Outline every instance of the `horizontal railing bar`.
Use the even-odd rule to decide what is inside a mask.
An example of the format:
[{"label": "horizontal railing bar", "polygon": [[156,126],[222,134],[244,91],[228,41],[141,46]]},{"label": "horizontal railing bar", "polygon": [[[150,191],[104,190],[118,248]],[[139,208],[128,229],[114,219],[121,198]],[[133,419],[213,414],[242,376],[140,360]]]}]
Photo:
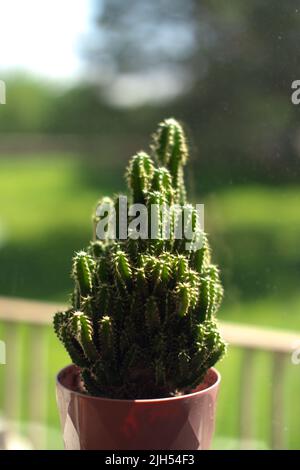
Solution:
[{"label": "horizontal railing bar", "polygon": [[[270,329],[247,325],[237,324],[226,322],[219,322],[222,335],[230,345],[243,348],[285,353],[291,353],[300,340],[300,331],[299,333],[282,330]],[[21,322],[44,325],[51,323],[55,312],[66,308],[65,306],[53,303],[4,297],[0,297],[0,320],[10,322]]]},{"label": "horizontal railing bar", "polygon": [[263,327],[252,326],[248,325],[236,324],[228,322],[220,322],[220,328],[222,333],[227,342],[231,345],[243,348],[291,354],[290,353],[298,346],[299,348],[300,332],[293,332],[285,330],[271,329]]},{"label": "horizontal railing bar", "polygon": [[50,324],[53,318],[54,313],[59,310],[66,308],[62,305],[60,306],[54,303],[37,301],[17,298],[0,297],[0,320],[10,322],[21,322],[45,325]]}]

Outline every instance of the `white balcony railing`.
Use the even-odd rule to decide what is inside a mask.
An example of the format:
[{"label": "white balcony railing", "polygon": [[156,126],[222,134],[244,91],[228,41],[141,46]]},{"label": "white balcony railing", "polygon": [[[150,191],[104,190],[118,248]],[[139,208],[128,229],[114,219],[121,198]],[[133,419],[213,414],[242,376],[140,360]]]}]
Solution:
[{"label": "white balcony railing", "polygon": [[[5,417],[13,420],[18,418],[20,410],[20,394],[22,389],[21,364],[23,351],[21,349],[19,338],[19,330],[20,324],[30,324],[30,337],[26,352],[29,356],[26,361],[27,365],[26,378],[28,384],[27,393],[28,414],[33,422],[45,422],[47,418],[48,390],[48,366],[51,353],[47,344],[49,333],[49,327],[54,312],[64,307],[57,304],[0,297],[0,323],[5,324],[4,337],[8,366],[4,368],[4,397],[2,406]],[[221,322],[220,327],[224,337],[230,345],[242,349],[243,353],[243,360],[240,379],[239,428],[241,442],[247,442],[255,437],[252,425],[255,354],[259,351],[265,351],[271,354],[272,359],[271,416],[271,448],[278,449],[285,448],[285,438],[284,434],[285,422],[284,409],[283,405],[285,368],[287,361],[300,338],[300,333],[277,331],[267,329]],[[43,437],[40,431],[30,437],[36,448],[43,448]]]}]

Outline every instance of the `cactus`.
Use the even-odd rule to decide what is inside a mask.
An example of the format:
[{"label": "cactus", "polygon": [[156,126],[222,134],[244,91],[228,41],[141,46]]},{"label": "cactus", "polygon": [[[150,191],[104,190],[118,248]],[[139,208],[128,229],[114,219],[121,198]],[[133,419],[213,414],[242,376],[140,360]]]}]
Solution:
[{"label": "cactus", "polygon": [[[188,393],[198,386],[204,378],[207,370],[223,356],[226,346],[218,331],[215,316],[221,302],[223,293],[218,268],[211,263],[211,253],[206,234],[197,224],[197,216],[194,206],[187,204],[183,170],[188,158],[186,139],[181,125],[172,118],[162,122],[154,135],[151,147],[152,155],[140,152],[132,158],[127,170],[126,176],[131,197],[129,203],[145,204],[148,210],[148,229],[149,235],[154,216],[151,212],[151,204],[157,204],[157,238],[144,239],[119,236],[118,223],[114,239],[107,237],[101,241],[95,236],[86,250],[76,253],[73,260],[72,277],[75,283],[71,308],[64,312],[58,312],[54,318],[54,329],[75,364],[80,368],[83,391],[91,395],[122,399],[156,398]],[[183,229],[182,213],[185,208],[188,212],[193,226],[193,238],[188,249],[184,239],[176,239],[175,232]],[[167,231],[165,218],[158,208],[165,204],[172,207],[169,223],[172,230]],[[119,199],[104,198],[108,205],[115,207],[117,220],[120,209]],[[100,220],[99,214],[94,217],[94,225]],[[198,242],[199,248],[192,249]]]}]

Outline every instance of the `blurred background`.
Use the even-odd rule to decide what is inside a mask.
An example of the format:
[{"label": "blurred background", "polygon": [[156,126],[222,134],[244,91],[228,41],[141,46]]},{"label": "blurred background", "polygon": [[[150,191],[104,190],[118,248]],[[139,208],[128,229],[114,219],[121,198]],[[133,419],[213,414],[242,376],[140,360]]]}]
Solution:
[{"label": "blurred background", "polygon": [[[220,365],[223,383],[219,401],[215,448],[239,448],[242,444],[254,448],[269,448],[276,445],[291,449],[300,448],[300,365],[293,364],[288,350],[292,336],[279,336],[286,345],[280,349],[271,332],[291,332],[300,339],[300,300],[299,283],[300,261],[300,189],[299,185],[300,141],[300,108],[291,103],[291,83],[300,77],[300,9],[297,0],[234,0],[227,2],[212,0],[126,0],[43,0],[1,0],[0,79],[6,82],[6,104],[0,106],[0,297],[15,298],[66,303],[72,284],[69,276],[72,253],[86,246],[91,236],[91,213],[99,196],[125,190],[124,169],[129,157],[141,148],[148,149],[149,137],[160,120],[172,116],[185,123],[191,148],[191,161],[187,178],[190,200],[205,204],[205,226],[210,236],[215,261],[221,266],[226,298],[219,314],[222,321],[265,328],[260,333],[271,346],[249,346],[247,342],[255,341],[250,329],[244,346],[232,344],[227,357]],[[0,365],[0,404],[3,433],[10,428],[12,446],[33,445],[27,432],[30,426],[47,437],[41,447],[62,448],[54,390],[55,373],[69,361],[49,326],[42,327],[45,363],[42,370],[35,368],[35,390],[28,382],[30,356],[28,352],[40,334],[39,328],[28,321],[20,303],[18,327],[5,319],[0,324],[0,338],[7,343],[7,365]],[[42,400],[43,417],[33,418],[32,393],[36,404]],[[0,317],[5,318],[7,305],[0,300]]]}]

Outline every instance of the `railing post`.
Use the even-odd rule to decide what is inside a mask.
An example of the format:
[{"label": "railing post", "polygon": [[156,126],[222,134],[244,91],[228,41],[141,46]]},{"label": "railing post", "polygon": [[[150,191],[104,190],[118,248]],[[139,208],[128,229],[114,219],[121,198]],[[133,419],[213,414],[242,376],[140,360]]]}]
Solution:
[{"label": "railing post", "polygon": [[48,389],[47,376],[47,364],[48,342],[47,327],[39,325],[30,325],[30,347],[29,382],[29,414],[31,422],[29,424],[29,436],[34,445],[35,448],[45,450],[47,439],[45,423],[47,419],[47,403],[48,399],[47,394]]},{"label": "railing post", "polygon": [[272,387],[272,395],[271,438],[272,449],[285,449],[284,423],[284,376],[286,360],[286,356],[284,353],[276,352],[273,355]]},{"label": "railing post", "polygon": [[241,393],[240,398],[240,430],[241,448],[245,449],[249,448],[249,445],[253,436],[252,428],[253,404],[254,363],[254,355],[255,351],[249,348],[248,349],[244,349],[243,354],[241,368],[241,380],[240,389]]},{"label": "railing post", "polygon": [[6,363],[3,367],[5,368],[4,375],[4,387],[5,391],[4,402],[4,416],[10,421],[19,422],[21,411],[21,389],[22,391],[21,383],[22,357],[21,343],[19,333],[19,327],[17,323],[8,322],[5,326],[4,334],[6,349]]}]

